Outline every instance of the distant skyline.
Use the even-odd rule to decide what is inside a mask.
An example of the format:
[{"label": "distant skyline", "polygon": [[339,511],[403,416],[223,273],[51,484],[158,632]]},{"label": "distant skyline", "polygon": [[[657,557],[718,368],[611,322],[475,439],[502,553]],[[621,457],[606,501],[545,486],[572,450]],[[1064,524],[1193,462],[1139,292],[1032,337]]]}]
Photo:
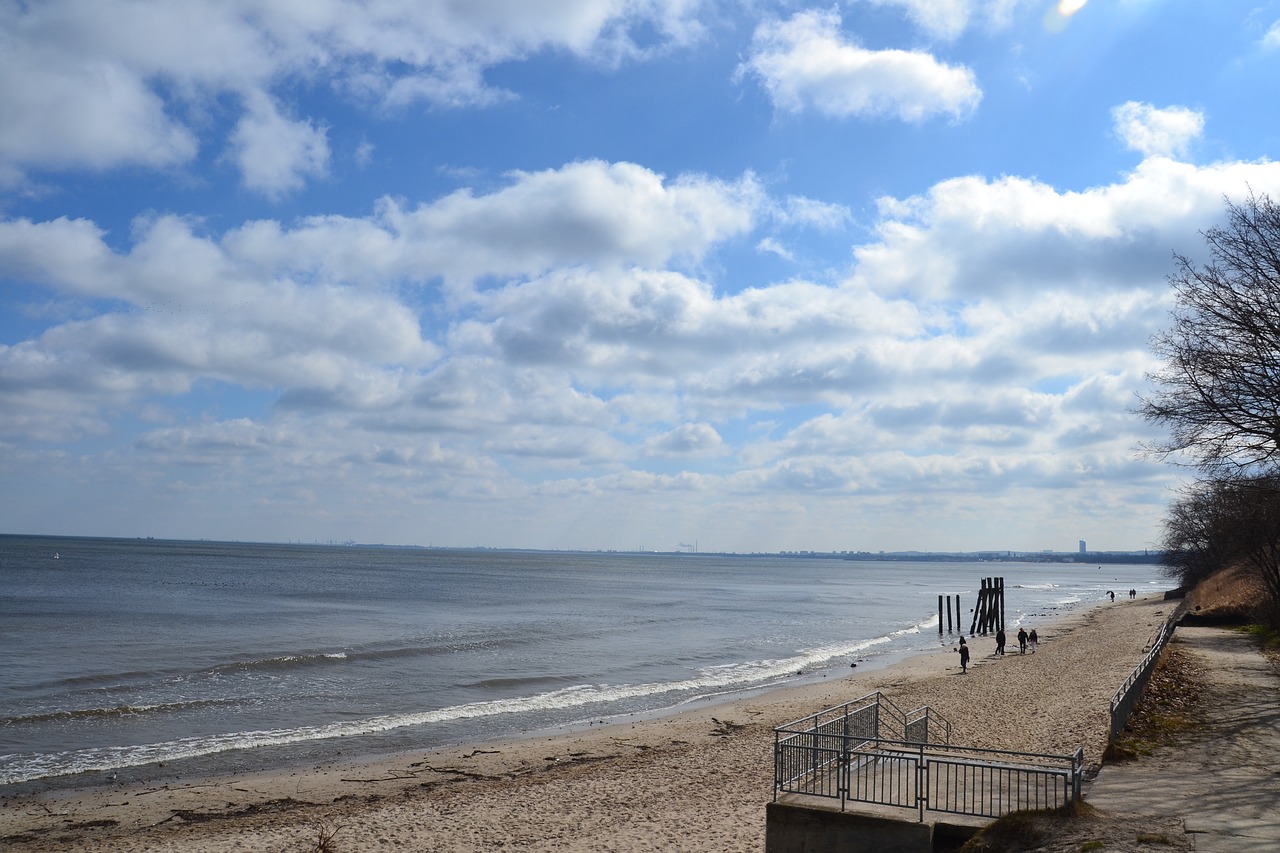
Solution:
[{"label": "distant skyline", "polygon": [[721,552],[979,550],[998,540],[1016,551],[1157,548],[1162,517],[1186,471],[1138,453],[1157,433],[1132,413],[1153,361],[1146,342],[1168,323],[1173,252],[1203,259],[1202,231],[1223,220],[1224,199],[1280,192],[1280,3],[1173,0],[839,0],[833,3],[606,0],[264,4],[242,0],[49,0],[0,6],[0,532],[248,541],[344,541],[579,550],[678,550],[682,542]]}]

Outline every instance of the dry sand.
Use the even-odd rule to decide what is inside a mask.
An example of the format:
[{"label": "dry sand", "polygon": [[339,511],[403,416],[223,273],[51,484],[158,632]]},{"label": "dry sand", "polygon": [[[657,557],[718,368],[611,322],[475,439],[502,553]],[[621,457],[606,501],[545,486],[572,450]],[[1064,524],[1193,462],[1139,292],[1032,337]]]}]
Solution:
[{"label": "dry sand", "polygon": [[996,658],[993,638],[973,638],[970,671],[962,675],[951,644],[885,668],[692,710],[677,715],[597,727],[575,733],[254,775],[0,797],[0,846],[7,851],[386,851],[762,851],[766,804],[772,797],[772,727],[880,689],[904,711],[927,704],[953,723],[953,743],[1064,755],[1083,745],[1087,764],[1098,765],[1107,739],[1109,698],[1137,664],[1174,603],[1152,597],[1104,604],[1037,627],[1041,641],[1037,654],[1019,655],[1015,637],[1009,636],[1012,654]]}]

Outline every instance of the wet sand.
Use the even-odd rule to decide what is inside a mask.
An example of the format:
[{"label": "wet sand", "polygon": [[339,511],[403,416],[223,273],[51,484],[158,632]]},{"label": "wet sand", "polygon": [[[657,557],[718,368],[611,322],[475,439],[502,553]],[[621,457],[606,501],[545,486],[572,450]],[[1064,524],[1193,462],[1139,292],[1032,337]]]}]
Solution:
[{"label": "wet sand", "polygon": [[1108,736],[1108,700],[1141,658],[1159,625],[1177,604],[1153,597],[1104,603],[1036,626],[1041,639],[1037,654],[1020,655],[1012,633],[1004,657],[994,656],[994,638],[972,637],[973,661],[962,675],[953,643],[891,666],[692,709],[676,715],[596,726],[575,732],[437,751],[225,777],[61,790],[15,796],[0,791],[0,844],[6,851],[315,851],[413,850],[418,851],[761,851],[764,847],[765,805],[772,797],[773,727],[878,690],[905,711],[927,704],[952,722],[952,742],[981,747],[1065,754],[1082,745],[1087,765],[1098,765]]}]

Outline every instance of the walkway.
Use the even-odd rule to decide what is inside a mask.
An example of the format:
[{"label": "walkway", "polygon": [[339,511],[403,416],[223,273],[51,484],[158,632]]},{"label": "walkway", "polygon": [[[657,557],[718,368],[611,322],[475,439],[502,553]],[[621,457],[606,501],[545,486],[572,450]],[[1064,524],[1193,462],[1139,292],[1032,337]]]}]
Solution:
[{"label": "walkway", "polygon": [[1179,627],[1173,641],[1194,655],[1206,672],[1205,725],[1182,735],[1177,747],[1164,747],[1134,762],[1107,764],[1086,791],[1083,799],[1111,819],[1132,817],[1137,825],[1150,818],[1182,817],[1181,825],[1191,849],[1213,853],[1280,853],[1280,676],[1247,635],[1224,628]]}]

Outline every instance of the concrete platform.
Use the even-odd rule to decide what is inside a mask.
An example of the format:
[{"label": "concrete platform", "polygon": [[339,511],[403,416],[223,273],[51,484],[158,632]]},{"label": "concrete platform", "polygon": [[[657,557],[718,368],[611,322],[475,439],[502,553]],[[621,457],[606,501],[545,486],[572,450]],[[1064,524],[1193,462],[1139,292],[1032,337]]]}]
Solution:
[{"label": "concrete platform", "polygon": [[933,853],[957,849],[980,829],[990,823],[990,819],[928,813],[922,823],[916,810],[851,802],[842,812],[837,803],[819,798],[799,796],[785,796],[767,806],[765,853]]},{"label": "concrete platform", "polygon": [[1178,627],[1173,642],[1192,653],[1207,671],[1206,722],[1202,727],[1184,734],[1176,746],[1162,747],[1153,755],[1130,762],[1106,764],[1084,792],[1084,801],[1113,817],[1130,816],[1136,823],[1144,817],[1180,815],[1184,831],[1194,850],[1215,853],[1280,853],[1280,677],[1250,635],[1220,627]]}]

